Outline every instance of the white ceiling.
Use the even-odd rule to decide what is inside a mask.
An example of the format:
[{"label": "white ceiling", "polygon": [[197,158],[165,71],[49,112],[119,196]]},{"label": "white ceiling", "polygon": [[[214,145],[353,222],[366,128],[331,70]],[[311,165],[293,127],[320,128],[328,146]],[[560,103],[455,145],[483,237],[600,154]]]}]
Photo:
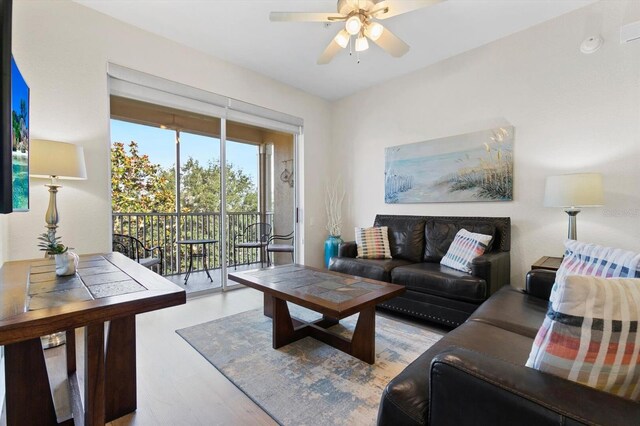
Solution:
[{"label": "white ceiling", "polygon": [[[410,52],[400,58],[393,58],[374,45],[362,54],[360,64],[344,50],[329,65],[316,65],[316,59],[343,25],[335,22],[327,27],[322,23],[271,23],[268,17],[270,11],[331,12],[336,11],[336,1],[298,0],[280,1],[256,0],[73,0],[122,21],[270,77],[274,79],[329,100],[338,99],[395,77],[400,76],[522,30],[594,2],[596,0],[450,0],[385,20],[383,24],[411,46]],[[411,0],[394,0],[405,3]]]}]

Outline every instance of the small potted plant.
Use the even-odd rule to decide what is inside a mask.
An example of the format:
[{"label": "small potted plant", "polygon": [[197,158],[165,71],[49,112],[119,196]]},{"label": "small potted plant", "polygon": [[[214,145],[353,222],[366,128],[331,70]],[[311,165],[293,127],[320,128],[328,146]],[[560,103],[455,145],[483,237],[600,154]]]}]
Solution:
[{"label": "small potted plant", "polygon": [[61,276],[71,275],[75,274],[78,261],[78,256],[74,253],[68,251],[70,248],[61,243],[61,237],[56,237],[55,234],[49,233],[43,233],[38,237],[40,250],[46,252],[46,254],[54,256],[56,264],[56,275]]}]

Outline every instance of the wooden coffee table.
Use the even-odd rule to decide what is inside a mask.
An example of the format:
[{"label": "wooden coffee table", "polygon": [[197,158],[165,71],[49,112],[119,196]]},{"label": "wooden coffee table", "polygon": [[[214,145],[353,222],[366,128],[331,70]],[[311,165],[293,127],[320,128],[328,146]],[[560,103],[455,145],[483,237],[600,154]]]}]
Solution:
[{"label": "wooden coffee table", "polygon": [[[375,363],[375,305],[404,293],[404,286],[318,269],[302,265],[286,265],[272,268],[229,273],[228,278],[264,293],[264,313],[273,319],[272,346],[276,349],[308,336],[312,337],[370,364]],[[351,341],[327,329],[343,319],[359,312],[357,323]],[[290,316],[287,301],[322,314],[322,318],[313,322],[307,322]]]}]

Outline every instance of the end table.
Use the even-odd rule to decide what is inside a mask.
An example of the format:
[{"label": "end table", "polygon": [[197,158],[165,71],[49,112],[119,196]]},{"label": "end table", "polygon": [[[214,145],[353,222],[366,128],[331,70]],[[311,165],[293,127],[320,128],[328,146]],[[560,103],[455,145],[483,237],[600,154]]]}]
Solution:
[{"label": "end table", "polygon": [[531,265],[531,269],[543,269],[552,271],[556,271],[558,270],[563,259],[562,257],[543,256],[539,259],[533,264]]}]

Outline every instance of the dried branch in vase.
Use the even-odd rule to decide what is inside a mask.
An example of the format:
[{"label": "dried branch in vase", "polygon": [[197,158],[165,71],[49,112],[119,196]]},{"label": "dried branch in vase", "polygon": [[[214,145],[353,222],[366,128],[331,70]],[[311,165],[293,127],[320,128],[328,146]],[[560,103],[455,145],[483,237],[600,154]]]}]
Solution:
[{"label": "dried branch in vase", "polygon": [[345,191],[344,186],[340,177],[338,177],[333,185],[329,181],[326,186],[326,194],[325,201],[327,216],[327,229],[332,237],[341,235],[342,215],[342,205],[345,195]]}]

